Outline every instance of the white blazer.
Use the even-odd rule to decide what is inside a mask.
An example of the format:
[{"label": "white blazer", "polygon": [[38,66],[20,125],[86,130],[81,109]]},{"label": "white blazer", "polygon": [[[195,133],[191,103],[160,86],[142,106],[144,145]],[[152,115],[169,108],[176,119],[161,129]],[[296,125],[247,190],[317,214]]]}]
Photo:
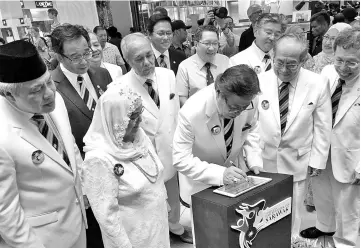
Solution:
[{"label": "white blazer", "polygon": [[[216,92],[213,83],[190,97],[180,111],[177,128],[174,135],[173,146],[173,159],[174,167],[180,172],[179,176],[180,192],[182,200],[189,204],[191,195],[213,185],[223,185],[223,174],[226,168],[230,166],[230,161],[232,161],[240,168],[245,171],[248,171],[243,158],[243,149],[245,152],[249,167],[258,166],[262,168],[261,150],[259,146],[260,137],[258,131],[258,116],[257,107],[258,101],[257,96],[253,102],[255,110],[243,111],[234,121],[234,133],[231,153],[227,160],[226,153],[226,149],[223,130],[217,110],[216,99]],[[221,127],[221,132],[217,134],[213,134],[211,130],[216,126]]]},{"label": "white blazer", "polygon": [[[59,154],[41,134],[36,126],[29,121],[33,114],[23,113],[11,105],[4,97],[0,97],[0,219],[0,248],[36,248],[52,247],[57,248],[72,248],[80,236],[83,223],[86,227],[86,218],[81,187],[80,178],[77,173],[77,163],[75,155],[75,144],[73,138],[66,108],[62,97],[56,92],[56,108],[50,115],[62,138],[71,164],[71,170]],[[44,161],[39,164],[33,163],[32,154],[37,150],[41,150],[45,156]]]},{"label": "white blazer", "polygon": [[[277,78],[273,70],[264,73],[259,76],[261,92],[258,105],[259,113],[262,153],[265,171],[277,173],[289,174],[294,176],[294,181],[300,181],[306,178],[308,166],[319,169],[325,169],[330,144],[331,128],[332,123],[331,100],[328,80],[317,74],[301,68],[298,78],[291,109],[287,118],[287,124],[283,136],[281,136],[279,105],[278,91],[279,87]],[[267,101],[269,104],[269,108],[264,107]]]},{"label": "white blazer", "polygon": [[160,102],[160,110],[156,105],[146,89],[144,87],[139,81],[136,76],[134,70],[132,70],[117,80],[109,86],[109,90],[117,90],[117,85],[126,84],[141,96],[145,110],[142,115],[142,121],[140,125],[151,140],[164,167],[164,178],[166,182],[173,177],[176,171],[172,165],[172,145],[173,137],[177,122],[177,117],[179,110],[179,98],[175,88],[175,74],[170,70],[165,68],[157,67],[155,69],[156,77]]},{"label": "white blazer", "polygon": [[[331,138],[331,151],[330,149],[331,162],[334,176],[336,180],[342,183],[351,183],[354,171],[360,172],[360,81],[359,77],[353,85],[346,86],[348,89],[343,86],[343,92],[339,103]],[[325,76],[330,80],[331,94],[335,91],[339,77],[333,65],[327,65],[320,74]]]}]

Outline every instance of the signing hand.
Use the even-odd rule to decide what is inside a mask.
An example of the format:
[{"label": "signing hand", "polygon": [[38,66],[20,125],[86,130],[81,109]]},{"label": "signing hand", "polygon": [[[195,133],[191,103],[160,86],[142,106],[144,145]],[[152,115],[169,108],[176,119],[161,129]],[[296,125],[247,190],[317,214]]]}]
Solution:
[{"label": "signing hand", "polygon": [[260,173],[261,169],[261,167],[255,166],[253,167],[250,168],[250,169],[254,174],[258,175]]},{"label": "signing hand", "polygon": [[352,178],[353,178],[351,184],[358,185],[360,185],[360,173],[359,173],[355,171],[354,172]]},{"label": "signing hand", "polygon": [[[230,166],[224,171],[223,178],[223,184],[227,185],[232,184],[234,184],[240,181],[241,180],[245,180],[247,177],[246,173],[240,169],[234,166]],[[234,180],[235,179],[237,180]]]},{"label": "signing hand", "polygon": [[317,169],[309,166],[308,168],[308,172],[310,176],[310,177],[314,177],[320,175],[322,171],[322,169]]}]

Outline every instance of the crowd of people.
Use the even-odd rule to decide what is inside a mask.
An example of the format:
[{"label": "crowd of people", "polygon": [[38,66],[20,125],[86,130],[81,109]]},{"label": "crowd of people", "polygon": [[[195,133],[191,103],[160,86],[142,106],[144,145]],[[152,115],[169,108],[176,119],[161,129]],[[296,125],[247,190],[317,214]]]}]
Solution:
[{"label": "crowd of people", "polygon": [[[49,10],[53,23],[49,41],[42,39],[36,26],[31,29],[32,41],[19,40],[0,46],[0,220],[0,248],[86,248],[170,248],[170,238],[196,245],[193,232],[180,224],[180,205],[192,208],[191,195],[208,187],[237,184],[247,179],[247,174],[266,172],[293,175],[292,220],[292,235],[314,240],[323,235],[333,236],[335,248],[355,247],[359,236],[360,214],[360,33],[358,21],[349,19],[344,11],[345,22],[331,23],[330,15],[322,10],[311,17],[309,39],[301,26],[288,24],[282,14],[264,13],[260,5],[251,5],[247,12],[252,24],[240,37],[233,33],[233,21],[225,8],[214,8],[200,22],[191,43],[187,43],[189,26],[180,20],[172,21],[164,8],[157,8],[148,21],[146,34],[135,32],[122,37],[115,27],[106,28],[99,26],[90,29],[74,24],[58,23],[56,10]],[[301,230],[302,214],[305,208],[309,211],[316,211],[316,226]]]}]

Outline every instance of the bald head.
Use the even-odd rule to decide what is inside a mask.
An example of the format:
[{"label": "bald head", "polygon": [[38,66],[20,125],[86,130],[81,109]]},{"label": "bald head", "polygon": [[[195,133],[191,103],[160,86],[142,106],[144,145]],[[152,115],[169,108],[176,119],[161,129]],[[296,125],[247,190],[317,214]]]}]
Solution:
[{"label": "bald head", "polygon": [[145,77],[154,72],[155,64],[155,59],[151,44],[148,38],[144,35],[140,33],[133,33],[128,35],[123,38],[121,44],[121,48],[124,58],[130,65],[138,75]]}]

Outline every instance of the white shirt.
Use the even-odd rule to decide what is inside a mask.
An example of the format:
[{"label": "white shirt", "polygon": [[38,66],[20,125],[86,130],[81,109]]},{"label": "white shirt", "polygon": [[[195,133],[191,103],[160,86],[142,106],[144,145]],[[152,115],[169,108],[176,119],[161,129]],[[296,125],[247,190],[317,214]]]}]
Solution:
[{"label": "white shirt", "polygon": [[148,87],[145,83],[147,79],[151,79],[153,81],[152,86],[153,88],[157,93],[159,96],[157,81],[155,73],[151,73],[153,74],[146,76],[148,77],[143,77],[134,72],[134,68],[133,70],[132,68],[131,73],[133,73],[138,82],[148,91]]},{"label": "white shirt", "polygon": [[273,56],[273,51],[266,53],[264,52],[256,45],[255,40],[250,47],[242,51],[230,58],[230,66],[233,66],[241,64],[245,64],[255,69],[256,73],[258,74],[265,71],[267,67],[271,62],[271,59],[269,59],[268,58],[267,64],[265,63],[264,56],[267,54],[272,58]]},{"label": "white shirt", "polygon": [[102,62],[101,65],[101,67],[107,70],[111,76],[112,77],[112,81],[115,81],[117,78],[122,76],[123,75],[121,67],[120,67],[116,65],[105,62]]},{"label": "white shirt", "polygon": [[[207,82],[206,78],[207,74],[207,69],[205,66],[206,62],[201,59],[197,53],[190,57],[180,63],[177,74],[176,79],[176,85],[179,97],[180,96],[190,97],[199,90],[207,86]],[[229,59],[227,56],[217,53],[214,58],[213,62],[211,63],[210,70],[215,81],[217,76],[225,71],[228,67],[229,63]]]},{"label": "white shirt", "polygon": [[[168,69],[172,69],[170,67],[170,60],[169,51],[167,50],[163,53],[164,57],[164,60],[166,64]],[[159,65],[160,63],[160,57],[161,53],[156,49],[155,49],[153,45],[151,45],[156,59]]]},{"label": "white shirt", "polygon": [[[60,67],[62,71],[67,78],[71,84],[75,89],[79,95],[80,97],[81,95],[80,88],[79,84],[77,80],[78,74],[73,73],[66,69],[62,63],[60,63]],[[86,73],[84,74],[80,74],[83,78],[83,83],[84,81],[85,85],[93,99],[97,102],[98,101],[98,97],[95,90],[93,85],[91,82],[89,75]]]}]

